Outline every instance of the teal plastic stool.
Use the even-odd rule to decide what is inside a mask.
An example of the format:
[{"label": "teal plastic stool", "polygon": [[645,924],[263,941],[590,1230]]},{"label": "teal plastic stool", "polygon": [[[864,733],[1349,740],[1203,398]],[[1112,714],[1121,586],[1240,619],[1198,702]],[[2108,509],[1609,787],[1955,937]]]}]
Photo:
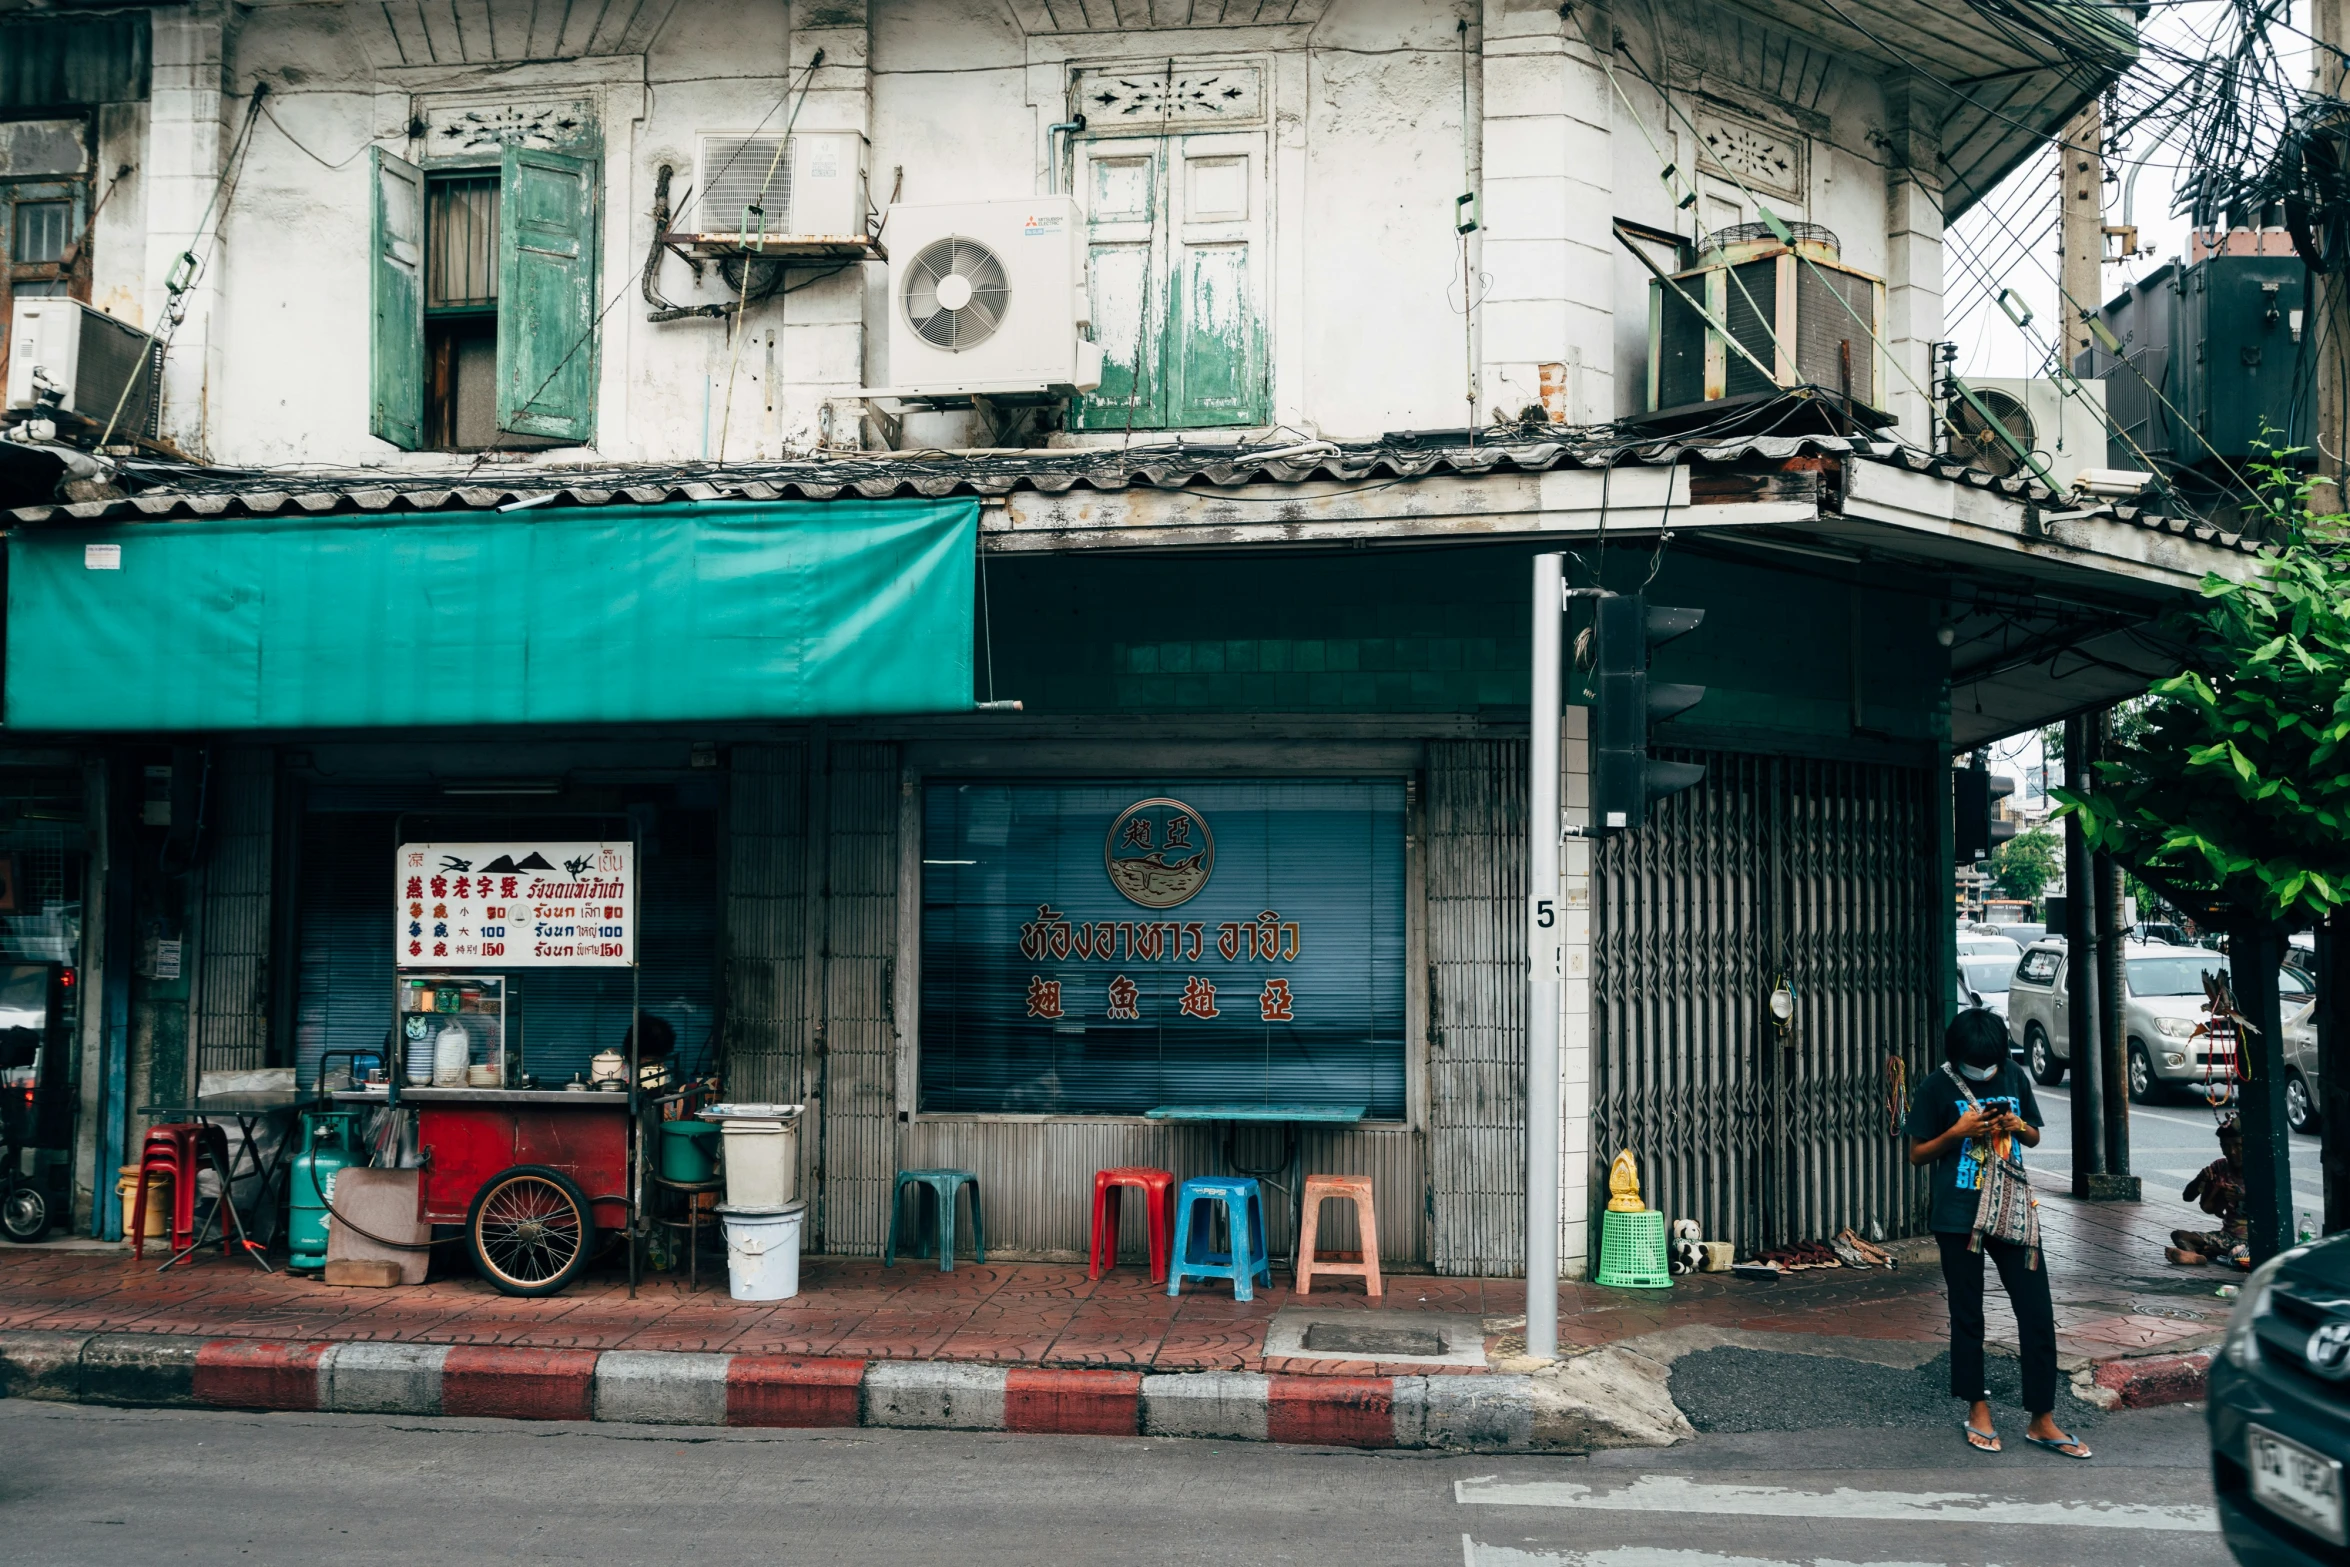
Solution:
[{"label": "teal plastic stool", "polygon": [[[1168,1295],[1177,1296],[1184,1277],[1231,1279],[1236,1302],[1252,1300],[1252,1278],[1262,1276],[1270,1289],[1272,1280],[1259,1182],[1253,1178],[1194,1178],[1180,1183],[1177,1202],[1177,1225],[1169,1271]],[[1193,1228],[1195,1210],[1201,1205],[1219,1202],[1225,1205],[1232,1248],[1228,1253],[1208,1253],[1204,1232],[1195,1250]]]},{"label": "teal plastic stool", "polygon": [[941,1271],[952,1271],[954,1265],[956,1198],[959,1191],[968,1190],[976,1262],[985,1264],[983,1217],[978,1179],[973,1172],[949,1169],[899,1171],[896,1175],[884,1262],[885,1267],[895,1267],[899,1221],[903,1209],[902,1194],[909,1185],[916,1189],[917,1227],[925,1193],[929,1196],[935,1209]]},{"label": "teal plastic stool", "polygon": [[1638,1212],[1604,1211],[1600,1263],[1594,1282],[1604,1287],[1631,1289],[1669,1289],[1671,1285],[1667,1252],[1665,1215],[1653,1210]]}]

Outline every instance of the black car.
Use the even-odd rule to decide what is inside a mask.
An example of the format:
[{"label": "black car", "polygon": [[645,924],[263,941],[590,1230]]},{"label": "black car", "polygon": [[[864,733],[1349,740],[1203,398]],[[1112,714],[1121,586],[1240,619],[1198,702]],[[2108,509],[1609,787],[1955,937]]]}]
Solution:
[{"label": "black car", "polygon": [[2244,1286],[2222,1349],[2209,1368],[2208,1418],[2215,1489],[2225,1536],[2238,1561],[2251,1567],[2350,1562],[2344,1487],[2345,1464],[2350,1462],[2350,1233],[2286,1251],[2254,1272]]}]

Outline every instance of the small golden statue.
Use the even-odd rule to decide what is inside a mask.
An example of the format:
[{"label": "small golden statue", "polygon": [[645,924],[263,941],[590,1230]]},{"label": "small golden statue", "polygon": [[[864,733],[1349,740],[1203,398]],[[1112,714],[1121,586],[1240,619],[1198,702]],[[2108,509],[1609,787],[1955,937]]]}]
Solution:
[{"label": "small golden statue", "polygon": [[1645,1205],[1641,1197],[1637,1164],[1631,1151],[1625,1148],[1611,1163],[1608,1181],[1611,1196],[1607,1206],[1609,1212],[1645,1212]]}]

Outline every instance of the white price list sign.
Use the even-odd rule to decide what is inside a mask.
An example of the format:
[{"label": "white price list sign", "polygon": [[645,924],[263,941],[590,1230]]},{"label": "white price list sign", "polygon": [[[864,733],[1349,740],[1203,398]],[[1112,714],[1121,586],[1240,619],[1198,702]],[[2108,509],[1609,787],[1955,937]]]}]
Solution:
[{"label": "white price list sign", "polygon": [[487,968],[629,966],[635,963],[635,850],[629,842],[405,843],[396,850],[397,968],[440,968],[456,965]]}]

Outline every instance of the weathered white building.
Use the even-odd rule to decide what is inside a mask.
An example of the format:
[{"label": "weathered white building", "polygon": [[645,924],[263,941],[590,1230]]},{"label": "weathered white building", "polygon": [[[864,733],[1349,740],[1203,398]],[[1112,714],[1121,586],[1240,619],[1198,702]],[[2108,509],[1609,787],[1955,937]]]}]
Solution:
[{"label": "weathered white building", "polygon": [[[811,1245],[878,1253],[897,1168],[978,1171],[998,1251],[1080,1254],[1094,1169],[1304,1166],[1372,1176],[1386,1257],[1466,1274],[1524,1267],[1527,898],[1565,910],[1560,1256],[1584,1271],[1610,1152],[1639,1151],[1657,1204],[1747,1246],[1921,1222],[1885,1106],[1931,1059],[1952,996],[1946,780],[1952,752],[2128,693],[2168,666],[2144,627],[2250,548],[2186,521],[1968,472],[1928,452],[1929,350],[1943,323],[1943,223],[2077,110],[2130,37],[2123,6],[1744,3],[1114,0],[411,0],[196,4],[107,13],[0,11],[0,308],[70,292],[166,339],[154,442],[10,513],[1,836],[49,921],[0,955],[81,966],[52,1164],[79,1223],[118,1226],[108,1181],[148,1105],[220,1071],[381,1048],[390,1003],[393,833],[429,817],[447,842],[591,816],[644,834],[646,1004],[743,1096],[806,1103]],[[1572,550],[1577,579],[1707,610],[1658,668],[1710,689],[1657,737],[1708,769],[1637,832],[1570,844],[1558,889],[1527,887],[1528,555]],[[969,200],[1066,210],[1085,285],[1067,312],[1105,359],[1101,385],[1062,405],[921,409],[897,397],[908,213]],[[1161,925],[1103,872],[1120,822],[1168,833],[1218,831],[1221,879]],[[522,1061],[560,1078],[626,1028],[609,989],[527,975]],[[1652,283],[1745,224],[1804,241],[1697,287],[1727,335],[1675,319]],[[1741,431],[1646,435],[1616,422],[1764,376]],[[1232,1139],[1149,1111],[1245,1098],[1349,1114]],[[793,694],[843,649],[874,666],[861,703]],[[1588,826],[1588,750],[1569,742],[1563,824]],[[1737,324],[1767,290],[1800,340],[1770,344]],[[816,233],[769,211],[860,183]],[[791,226],[790,255],[695,242]],[[0,441],[3,478],[36,449]]]},{"label": "weathered white building", "polygon": [[[890,384],[885,266],[826,258],[752,263],[743,318],[649,319],[648,291],[685,308],[725,304],[745,283],[652,247],[664,187],[671,231],[737,231],[741,211],[709,212],[697,171],[745,172],[706,150],[720,137],[851,132],[870,201],[862,220],[886,250],[889,205],[1074,193],[1088,227],[1094,335],[1118,365],[1143,341],[1169,383],[1132,411],[1102,399],[1072,420],[1090,438],[1285,429],[1338,440],[1476,423],[1538,405],[1554,421],[1601,423],[1646,407],[1650,278],[1613,231],[1622,220],[1668,269],[1684,241],[1773,213],[1830,229],[1848,265],[1885,281],[1879,400],[1922,442],[1926,347],[1941,331],[1942,225],[2083,95],[1963,5],[1928,6],[1871,39],[1829,4],[1578,5],[1319,0],[1283,5],[1112,5],[1103,0],[704,4],[683,0],[198,4],[143,16],[150,69],[122,59],[110,99],[58,120],[84,147],[62,181],[77,234],[90,212],[86,297],[138,326],[159,320],[182,253],[200,258],[167,359],[161,431],[190,455],[225,464],[434,465],[496,439],[486,394],[493,338],[513,375],[564,366],[532,412],[557,461],[680,462],[884,444],[858,393]],[[510,148],[563,158],[564,289],[497,300],[500,161]],[[424,344],[377,326],[383,269],[410,243],[431,257]],[[1986,58],[2011,68],[1994,105],[1958,96]],[[958,422],[917,421],[910,444],[986,444]],[[65,50],[123,50],[125,17],[79,42],[52,26]],[[1187,288],[1230,312],[1177,323]],[[378,404],[429,403],[426,430]]]}]

